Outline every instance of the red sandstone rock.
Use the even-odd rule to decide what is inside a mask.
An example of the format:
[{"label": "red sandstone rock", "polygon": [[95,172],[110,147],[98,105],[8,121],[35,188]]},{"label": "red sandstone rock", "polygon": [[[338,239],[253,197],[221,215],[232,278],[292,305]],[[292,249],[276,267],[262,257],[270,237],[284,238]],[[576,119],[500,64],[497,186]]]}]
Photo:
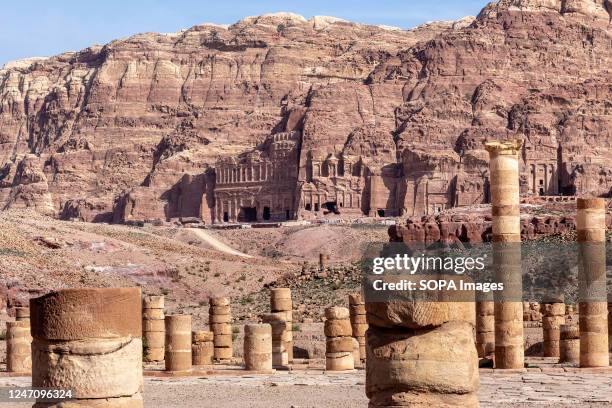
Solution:
[{"label": "red sandstone rock", "polygon": [[[307,21],[299,16],[284,14],[247,18],[228,28],[204,24],[175,34],[141,34],[78,52],[14,63],[0,70],[0,208],[29,207],[66,218],[115,222],[201,217],[206,221],[273,220],[337,213],[346,216],[432,215],[452,207],[488,202],[487,156],[482,147],[482,140],[523,137],[522,194],[609,194],[612,186],[609,143],[612,118],[605,106],[612,97],[608,68],[612,63],[609,4],[601,0],[505,0],[486,6],[476,20],[430,24],[411,31],[392,30],[318,17]],[[461,224],[409,226],[410,233],[428,240],[481,240],[488,227],[461,220]],[[540,222],[525,226],[525,235],[547,233],[564,227]]]}]

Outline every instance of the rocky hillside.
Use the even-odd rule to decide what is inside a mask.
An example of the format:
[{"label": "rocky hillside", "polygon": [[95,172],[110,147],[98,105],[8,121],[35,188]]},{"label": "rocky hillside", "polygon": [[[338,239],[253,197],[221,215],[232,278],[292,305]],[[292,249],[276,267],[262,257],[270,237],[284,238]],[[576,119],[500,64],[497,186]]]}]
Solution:
[{"label": "rocky hillside", "polygon": [[123,221],[134,212],[155,218],[201,216],[203,207],[214,201],[214,167],[220,158],[236,156],[251,151],[276,132],[299,131],[300,171],[296,188],[302,188],[305,153],[322,157],[348,151],[367,163],[370,155],[380,168],[393,163],[404,190],[398,207],[415,213],[417,198],[404,192],[428,179],[428,194],[441,195],[446,206],[486,202],[486,194],[469,192],[486,184],[486,155],[480,146],[483,139],[519,137],[526,140],[524,190],[538,193],[536,170],[542,166],[548,178],[539,193],[583,193],[608,194],[612,186],[611,144],[612,56],[611,6],[609,0],[504,0],[488,5],[477,18],[453,23],[433,23],[409,31],[356,24],[328,17],[303,18],[289,13],[250,17],[229,26],[201,25],[173,34],[144,34],[45,59],[34,59],[8,64],[0,72],[0,208],[33,207],[44,213],[96,221]]}]

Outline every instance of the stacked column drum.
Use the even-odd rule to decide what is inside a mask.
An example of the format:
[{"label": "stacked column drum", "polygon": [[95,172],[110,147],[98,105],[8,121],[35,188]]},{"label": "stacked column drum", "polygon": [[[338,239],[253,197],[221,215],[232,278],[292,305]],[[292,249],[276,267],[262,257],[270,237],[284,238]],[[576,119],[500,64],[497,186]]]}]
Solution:
[{"label": "stacked column drum", "polygon": [[579,364],[580,356],[580,337],[578,325],[560,325],[560,356],[559,362],[564,363]]},{"label": "stacked column drum", "polygon": [[361,294],[359,293],[349,295],[349,307],[351,324],[353,337],[357,340],[360,357],[361,360],[365,360],[366,356],[366,340],[365,336],[368,328],[365,307],[365,303]]},{"label": "stacked column drum", "polygon": [[579,306],[580,348],[580,367],[609,367],[608,321],[608,312],[606,282],[606,250],[605,246],[606,220],[606,203],[604,199],[596,198],[578,198],[577,203],[576,228],[579,251]]},{"label": "stacked column drum", "polygon": [[495,327],[494,302],[485,300],[476,303],[476,345],[478,357],[483,358],[494,355],[495,353]]},{"label": "stacked column drum", "polygon": [[270,324],[252,324],[245,326],[244,351],[244,355],[245,369],[251,371],[271,371],[273,366],[272,349],[272,332]]},{"label": "stacked column drum", "polygon": [[271,295],[270,299],[271,303],[271,312],[285,321],[286,327],[284,334],[283,333],[285,346],[288,356],[288,361],[290,364],[293,360],[293,333],[292,329],[293,321],[292,319],[293,315],[292,311],[293,307],[291,295],[291,290],[288,288],[273,288],[271,291]]},{"label": "stacked column drum", "polygon": [[523,317],[522,294],[520,203],[519,170],[519,155],[522,145],[520,139],[502,142],[486,142],[485,147],[489,154],[489,168],[492,211],[492,227],[493,261],[495,280],[504,284],[504,292],[495,294],[495,367],[502,369],[522,369],[524,364]]},{"label": "stacked column drum", "polygon": [[612,293],[608,295],[608,339],[609,351],[612,352]]},{"label": "stacked column drum", "polygon": [[193,331],[192,336],[192,365],[209,365],[213,363],[214,353],[214,334],[209,331]]},{"label": "stacked column drum", "polygon": [[543,335],[543,341],[544,357],[560,357],[560,326],[565,323],[565,305],[561,296],[557,299],[549,299],[543,303],[544,311],[544,316],[542,317]]},{"label": "stacked column drum", "polygon": [[392,300],[385,302],[368,302],[366,297],[366,308],[369,327],[367,335],[366,388],[370,408],[430,406],[435,407],[478,407],[477,389],[479,385],[478,362],[474,336],[475,306],[473,302],[454,302],[406,301]]},{"label": "stacked column drum", "polygon": [[228,360],[232,358],[233,354],[232,329],[231,322],[232,318],[231,313],[230,299],[226,297],[210,298],[209,321],[210,330],[214,333],[214,359],[220,361]]},{"label": "stacked column drum", "polygon": [[326,319],[324,328],[326,339],[326,371],[341,371],[352,370],[355,368],[353,350],[354,350],[351,324],[349,310],[342,307],[333,307],[325,309],[325,315]]},{"label": "stacked column drum", "polygon": [[32,336],[32,386],[42,388],[71,389],[76,399],[67,403],[36,403],[33,407],[64,407],[129,408],[143,407],[142,342],[141,297],[140,288],[110,288],[106,289],[71,289],[54,292],[30,301]]},{"label": "stacked column drum", "polygon": [[30,322],[28,321],[14,321],[6,323],[6,334],[7,356],[6,363],[8,372],[21,373],[30,373],[32,368],[31,349]]},{"label": "stacked column drum", "polygon": [[15,320],[18,321],[24,321],[29,323],[30,321],[30,309],[26,307],[16,307],[15,310]]},{"label": "stacked column drum", "polygon": [[287,366],[289,362],[287,347],[288,340],[287,331],[287,325],[284,317],[278,314],[270,313],[262,316],[262,321],[270,325],[271,326],[272,340],[272,349],[273,367],[278,368]]},{"label": "stacked column drum", "polygon": [[165,365],[166,371],[178,372],[187,371],[192,368],[192,347],[191,343],[192,335],[192,319],[191,315],[169,315],[165,317],[165,330],[166,334],[165,341]]},{"label": "stacked column drum", "polygon": [[164,296],[144,296],[142,305],[143,311],[142,317],[144,352],[143,360],[147,362],[152,362],[163,361],[165,352],[164,347],[165,343]]}]

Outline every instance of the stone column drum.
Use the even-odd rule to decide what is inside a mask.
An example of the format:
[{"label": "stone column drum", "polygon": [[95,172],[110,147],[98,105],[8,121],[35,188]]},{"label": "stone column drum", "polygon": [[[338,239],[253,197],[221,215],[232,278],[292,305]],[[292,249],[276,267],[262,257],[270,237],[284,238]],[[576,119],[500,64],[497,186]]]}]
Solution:
[{"label": "stone column drum", "polygon": [[163,361],[165,353],[164,347],[165,345],[164,296],[145,296],[142,303],[143,311],[143,335],[144,353],[143,360],[149,362]]},{"label": "stone column drum", "polygon": [[612,352],[612,293],[608,295],[608,343],[609,351]]},{"label": "stone column drum", "polygon": [[580,356],[580,338],[578,325],[560,325],[560,356],[559,363],[569,363],[577,365],[579,364]]},{"label": "stone column drum", "polygon": [[270,324],[252,324],[245,326],[244,351],[244,355],[245,369],[251,371],[271,371],[273,366],[272,355],[272,332]]},{"label": "stone column drum", "polygon": [[544,357],[560,357],[560,326],[565,323],[565,306],[563,297],[558,297],[560,298],[546,300],[543,305],[544,309],[544,316],[542,317],[543,337],[543,353]]},{"label": "stone column drum", "polygon": [[329,255],[325,253],[320,253],[319,256],[319,270],[322,272],[327,268],[329,259]]},{"label": "stone column drum", "polygon": [[479,358],[484,358],[495,354],[495,328],[494,305],[494,301],[480,301],[476,303],[476,347]]},{"label": "stone column drum", "polygon": [[360,358],[361,360],[365,360],[366,356],[366,349],[365,345],[366,341],[365,337],[368,327],[365,306],[365,301],[360,293],[357,293],[349,295],[349,307],[352,332],[353,337],[358,341]]},{"label": "stone column drum", "polygon": [[272,351],[273,367],[278,368],[287,366],[289,362],[288,358],[288,354],[286,346],[287,341],[286,340],[287,325],[284,317],[278,313],[270,313],[262,316],[262,321],[265,323],[270,324],[272,335]]},{"label": "stone column drum", "polygon": [[8,372],[27,374],[31,372],[32,367],[31,350],[30,321],[14,321],[12,322],[6,322],[6,336],[7,356],[6,363]]},{"label": "stone column drum", "polygon": [[367,332],[366,390],[370,408],[393,407],[455,407],[470,408],[480,406],[476,393],[479,386],[478,360],[473,332],[476,312],[474,302],[405,301],[369,302],[366,297],[366,306],[369,328]]},{"label": "stone column drum", "polygon": [[192,365],[210,365],[213,363],[214,353],[214,334],[209,331],[192,331]]},{"label": "stone column drum", "polygon": [[605,247],[606,217],[605,211],[606,203],[604,199],[594,198],[578,198],[577,203],[576,228],[579,251],[579,315],[580,337],[580,367],[609,367],[608,340],[608,318],[606,280],[606,251]]},{"label": "stone column drum", "polygon": [[71,389],[76,399],[66,403],[36,403],[33,407],[54,407],[139,408],[143,407],[143,397],[141,292],[139,288],[106,288],[102,289],[69,289],[50,293],[44,296],[30,300],[32,337],[32,387]]},{"label": "stone column drum", "polygon": [[354,369],[353,343],[352,330],[350,322],[350,314],[348,308],[338,307],[332,307],[325,310],[326,322],[325,320],[324,330],[326,338],[326,371],[345,371]]},{"label": "stone column drum", "polygon": [[30,321],[30,309],[26,307],[16,307],[15,310],[15,320],[18,321],[24,321],[29,323]]},{"label": "stone column drum", "polygon": [[489,152],[490,186],[492,209],[492,220],[493,262],[496,280],[504,283],[504,292],[495,294],[495,362],[496,368],[505,369],[522,369],[524,365],[523,316],[522,298],[521,244],[519,173],[519,154],[522,144],[521,140],[514,140],[503,142],[485,142],[485,148]]},{"label": "stone column drum", "polygon": [[233,356],[232,327],[231,322],[232,318],[231,313],[230,299],[226,297],[210,298],[209,319],[209,325],[211,330],[214,334],[214,359],[219,361],[230,360]]},{"label": "stone column drum", "polygon": [[287,352],[289,362],[293,362],[293,330],[292,311],[293,307],[291,295],[291,290],[288,288],[273,288],[271,291],[271,295],[270,299],[271,303],[271,310],[273,314],[275,314],[284,320],[286,325],[286,329],[283,335],[284,336],[285,348]]},{"label": "stone column drum", "polygon": [[165,330],[166,334],[165,341],[165,367],[166,371],[178,372],[191,370],[192,366],[192,349],[191,345],[192,319],[191,315],[169,315],[165,317]]}]

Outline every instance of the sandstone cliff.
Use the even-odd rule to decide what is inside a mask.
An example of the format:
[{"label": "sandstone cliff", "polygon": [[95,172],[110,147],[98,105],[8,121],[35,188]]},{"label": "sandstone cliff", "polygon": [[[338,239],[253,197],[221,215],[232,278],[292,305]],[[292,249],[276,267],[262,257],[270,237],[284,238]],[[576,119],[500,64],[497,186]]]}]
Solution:
[{"label": "sandstone cliff", "polygon": [[207,221],[304,218],[327,212],[351,215],[424,215],[455,206],[487,202],[487,158],[480,146],[484,139],[514,137],[525,138],[523,182],[524,193],[549,195],[582,193],[609,194],[612,184],[610,153],[612,40],[608,0],[505,0],[486,6],[476,20],[429,24],[409,31],[355,24],[328,17],[305,18],[287,13],[247,18],[231,26],[202,25],[173,34],[142,34],[78,52],[15,63],[0,70],[0,208],[33,207],[65,217],[101,221],[120,221],[201,216]]}]

